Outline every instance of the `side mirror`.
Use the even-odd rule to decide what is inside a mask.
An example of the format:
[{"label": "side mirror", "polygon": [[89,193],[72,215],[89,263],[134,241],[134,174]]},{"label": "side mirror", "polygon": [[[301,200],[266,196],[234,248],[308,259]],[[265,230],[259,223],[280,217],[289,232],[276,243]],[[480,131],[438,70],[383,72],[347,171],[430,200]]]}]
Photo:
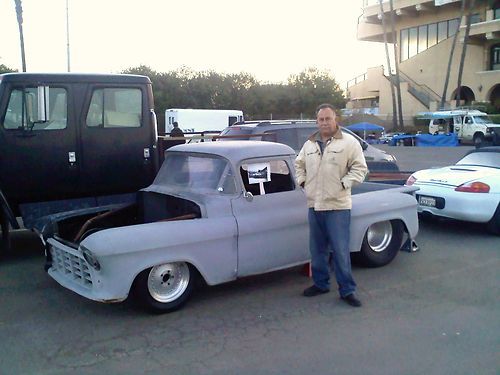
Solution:
[{"label": "side mirror", "polygon": [[361,146],[363,150],[363,151],[367,149],[368,148],[368,144],[366,142],[362,141],[360,141]]}]

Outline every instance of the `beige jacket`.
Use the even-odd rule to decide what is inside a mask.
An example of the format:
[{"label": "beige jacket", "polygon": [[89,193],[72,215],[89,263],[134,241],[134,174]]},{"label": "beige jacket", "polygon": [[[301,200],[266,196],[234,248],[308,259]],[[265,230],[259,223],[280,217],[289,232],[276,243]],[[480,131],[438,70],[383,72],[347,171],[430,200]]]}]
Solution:
[{"label": "beige jacket", "polygon": [[309,208],[313,208],[318,211],[346,209],[351,209],[352,205],[351,196],[351,187],[363,181],[367,173],[367,167],[361,146],[353,136],[342,132],[340,128],[324,145],[323,155],[317,141],[320,137],[318,132],[312,135],[303,146],[295,162],[296,175],[297,183],[304,186]]}]

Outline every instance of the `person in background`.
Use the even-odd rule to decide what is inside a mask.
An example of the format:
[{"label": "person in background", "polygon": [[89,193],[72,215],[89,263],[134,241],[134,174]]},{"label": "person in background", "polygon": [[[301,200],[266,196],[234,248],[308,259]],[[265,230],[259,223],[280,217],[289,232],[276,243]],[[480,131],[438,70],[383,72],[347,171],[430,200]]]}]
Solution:
[{"label": "person in background", "polygon": [[351,269],[349,239],[350,235],[351,205],[351,187],[363,181],[367,172],[367,167],[361,146],[353,136],[342,132],[336,122],[335,108],[329,104],[322,104],[316,110],[318,130],[305,143],[295,161],[297,183],[304,188],[307,199],[310,234],[311,267],[314,284],[303,292],[303,296],[310,297],[330,292],[330,260],[332,261],[339,292],[341,299],[355,308],[362,305],[355,295],[356,284],[353,278]]},{"label": "person in background", "polygon": [[[184,133],[179,127],[178,122],[173,122],[173,128],[171,132],[170,133],[170,137],[173,138],[184,138]],[[182,144],[186,143],[184,139],[175,139],[173,140],[167,140],[166,143],[166,149],[167,149],[176,145]]]}]

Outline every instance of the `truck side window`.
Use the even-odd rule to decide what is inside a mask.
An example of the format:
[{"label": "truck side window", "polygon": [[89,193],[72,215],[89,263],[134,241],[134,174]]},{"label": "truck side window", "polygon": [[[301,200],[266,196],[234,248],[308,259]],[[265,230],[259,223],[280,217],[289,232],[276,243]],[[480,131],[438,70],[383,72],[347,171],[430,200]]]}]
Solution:
[{"label": "truck side window", "polygon": [[272,161],[264,162],[243,164],[240,168],[240,172],[243,182],[245,190],[251,192],[254,196],[289,191],[294,190],[295,185],[287,164],[284,160],[270,160]]},{"label": "truck side window", "polygon": [[142,94],[140,89],[122,88],[106,88],[94,90],[92,96],[87,114],[86,121],[88,127],[102,127],[106,128],[119,127],[140,127],[142,118]]},{"label": "truck side window", "polygon": [[48,119],[45,121],[36,121],[36,117],[38,112],[38,91],[36,87],[29,87],[22,89],[15,89],[11,91],[4,120],[2,125],[6,129],[17,129],[28,128],[31,130],[44,130],[65,129],[67,126],[67,91],[63,88],[58,88],[50,87],[49,90],[48,104],[46,102]]}]

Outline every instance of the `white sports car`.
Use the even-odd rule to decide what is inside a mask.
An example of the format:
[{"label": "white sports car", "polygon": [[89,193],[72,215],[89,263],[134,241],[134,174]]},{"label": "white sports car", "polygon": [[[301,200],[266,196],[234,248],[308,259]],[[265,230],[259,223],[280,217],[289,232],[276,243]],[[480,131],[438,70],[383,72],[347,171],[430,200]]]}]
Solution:
[{"label": "white sports car", "polygon": [[489,230],[498,235],[500,234],[500,147],[492,146],[473,150],[469,152],[453,166],[417,171],[408,178],[406,185],[419,187],[416,197],[418,201],[418,213],[428,214],[460,220],[487,224]]}]

